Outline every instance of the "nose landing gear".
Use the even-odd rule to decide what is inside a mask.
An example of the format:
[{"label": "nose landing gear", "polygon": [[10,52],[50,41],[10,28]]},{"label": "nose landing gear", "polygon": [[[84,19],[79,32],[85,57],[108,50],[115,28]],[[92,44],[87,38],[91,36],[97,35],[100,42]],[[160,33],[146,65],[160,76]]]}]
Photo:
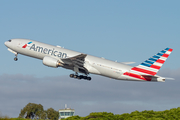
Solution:
[{"label": "nose landing gear", "polygon": [[14,61],[17,61],[19,59],[16,57],[15,56]]},{"label": "nose landing gear", "polygon": [[17,61],[19,59],[17,57],[18,53],[15,54],[16,58],[15,56],[14,61]]},{"label": "nose landing gear", "polygon": [[90,81],[91,79],[91,77],[80,75],[80,76],[76,74],[70,74],[70,77],[73,78],[80,79],[84,79]]}]

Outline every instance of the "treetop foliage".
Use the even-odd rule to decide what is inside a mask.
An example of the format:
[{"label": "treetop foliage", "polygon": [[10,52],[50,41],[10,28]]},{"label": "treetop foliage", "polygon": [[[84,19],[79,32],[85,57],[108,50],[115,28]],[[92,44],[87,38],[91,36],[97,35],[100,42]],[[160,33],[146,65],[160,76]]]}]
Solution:
[{"label": "treetop foliage", "polygon": [[[87,116],[86,117],[74,116],[64,119],[67,120],[180,120],[180,107],[176,108],[173,108],[169,110],[161,111],[145,110],[141,112],[137,111],[132,112],[129,114],[130,113],[125,113],[120,115],[106,112],[95,112],[91,113]],[[28,120],[33,119],[46,120],[44,119],[53,120],[58,120],[59,116],[59,112],[54,110],[53,108],[50,108],[46,110],[44,110],[42,105],[41,104],[29,103],[22,109],[21,108],[21,113],[20,113],[18,118],[10,118],[7,116],[2,116],[0,113],[0,120]]]},{"label": "treetop foliage", "polygon": [[161,111],[154,111],[152,110],[148,111],[146,110],[141,112],[137,111],[135,111],[129,114],[130,113],[125,113],[120,115],[116,114],[114,115],[113,113],[101,112],[97,112],[91,113],[87,116],[86,117],[74,116],[67,118],[65,119],[68,120],[180,120],[180,107],[176,108],[174,108],[169,110]]},{"label": "treetop foliage", "polygon": [[19,118],[35,119],[45,119],[54,120],[58,120],[59,116],[59,112],[54,110],[53,108],[50,108],[46,110],[44,110],[42,105],[41,104],[29,103],[22,109],[21,110],[21,111],[19,115]]},{"label": "treetop foliage", "polygon": [[41,115],[43,114],[44,110],[42,105],[41,104],[29,103],[22,109],[21,108],[21,113],[19,114],[19,118],[25,118],[23,117],[27,118],[32,119],[35,117],[43,117]]},{"label": "treetop foliage", "polygon": [[46,112],[47,114],[47,118],[51,119],[52,120],[57,120],[59,117],[59,112],[55,111],[53,108],[49,108],[49,110],[48,108]]}]

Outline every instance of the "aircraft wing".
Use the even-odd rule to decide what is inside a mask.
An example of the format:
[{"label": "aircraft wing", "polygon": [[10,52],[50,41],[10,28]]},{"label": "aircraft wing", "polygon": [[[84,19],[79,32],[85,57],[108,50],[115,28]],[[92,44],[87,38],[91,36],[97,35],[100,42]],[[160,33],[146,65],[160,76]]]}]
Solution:
[{"label": "aircraft wing", "polygon": [[73,57],[62,59],[61,60],[67,65],[73,66],[75,70],[76,69],[77,69],[78,67],[79,71],[74,70],[75,72],[79,72],[80,71],[86,74],[90,73],[88,71],[84,66],[85,58],[87,55],[88,54],[81,54]]}]

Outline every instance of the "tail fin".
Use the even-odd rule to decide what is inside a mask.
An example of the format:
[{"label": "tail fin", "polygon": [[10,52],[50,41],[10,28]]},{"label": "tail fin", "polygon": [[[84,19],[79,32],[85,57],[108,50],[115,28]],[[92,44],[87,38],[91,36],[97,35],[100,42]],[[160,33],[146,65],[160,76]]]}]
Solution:
[{"label": "tail fin", "polygon": [[166,48],[150,58],[139,65],[135,67],[134,67],[130,70],[130,74],[131,73],[142,75],[145,75],[152,76],[156,75],[159,70],[162,66],[170,54],[170,53],[174,50],[170,48]]}]

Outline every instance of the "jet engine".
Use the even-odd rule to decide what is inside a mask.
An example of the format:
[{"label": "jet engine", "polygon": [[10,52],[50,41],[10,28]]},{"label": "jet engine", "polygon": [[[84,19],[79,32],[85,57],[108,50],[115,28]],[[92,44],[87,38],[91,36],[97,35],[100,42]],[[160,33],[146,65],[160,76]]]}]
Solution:
[{"label": "jet engine", "polygon": [[52,67],[57,68],[60,64],[59,60],[58,60],[54,58],[49,56],[45,56],[43,59],[43,64],[49,67]]}]

